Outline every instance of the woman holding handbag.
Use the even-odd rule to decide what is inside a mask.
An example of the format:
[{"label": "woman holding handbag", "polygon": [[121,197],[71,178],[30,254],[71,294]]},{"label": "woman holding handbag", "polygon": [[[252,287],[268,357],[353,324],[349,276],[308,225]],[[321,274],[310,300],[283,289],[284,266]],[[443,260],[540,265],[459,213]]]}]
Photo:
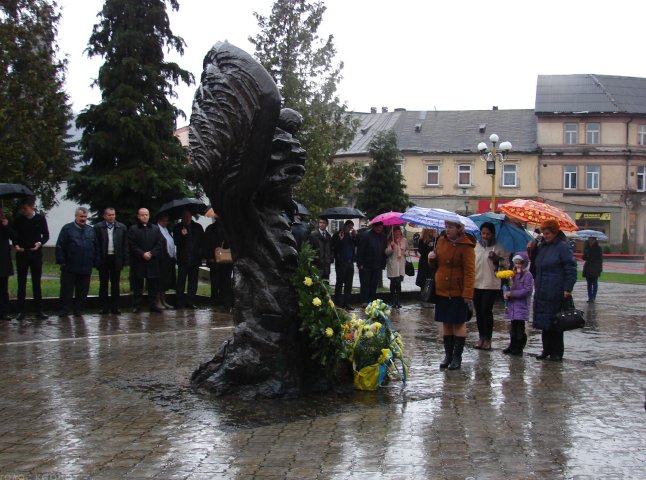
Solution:
[{"label": "woman holding handbag", "polygon": [[[424,228],[418,243],[418,250],[419,256],[418,271],[415,284],[423,290],[425,286],[427,278],[433,276],[434,272],[432,271],[428,262],[428,256],[435,247],[436,238],[435,229]],[[428,302],[422,297],[422,307],[430,307],[431,303]]]},{"label": "woman holding handbag", "polygon": [[533,327],[542,331],[543,352],[535,357],[540,360],[562,361],[564,349],[563,331],[555,330],[552,322],[553,318],[561,309],[561,304],[565,299],[569,299],[577,277],[576,261],[566,237],[560,229],[557,220],[547,220],[540,225],[543,240],[534,255],[535,273],[534,279],[535,283]]},{"label": "woman holding handbag", "polygon": [[435,321],[443,323],[443,337],[445,353],[445,358],[440,364],[441,369],[455,370],[461,367],[462,355],[467,333],[466,323],[469,313],[469,304],[473,298],[475,279],[475,250],[476,239],[470,234],[466,233],[462,224],[453,222],[445,221],[445,233],[438,238],[435,250],[429,254],[429,262],[434,266],[438,267],[435,275],[436,285],[436,296]]},{"label": "woman holding handbag", "polygon": [[392,297],[392,308],[401,308],[400,300],[402,282],[404,277],[405,271],[407,244],[407,240],[402,234],[400,226],[394,226],[390,234],[388,243],[385,252],[387,259],[386,265],[387,275],[390,281],[390,290]]}]

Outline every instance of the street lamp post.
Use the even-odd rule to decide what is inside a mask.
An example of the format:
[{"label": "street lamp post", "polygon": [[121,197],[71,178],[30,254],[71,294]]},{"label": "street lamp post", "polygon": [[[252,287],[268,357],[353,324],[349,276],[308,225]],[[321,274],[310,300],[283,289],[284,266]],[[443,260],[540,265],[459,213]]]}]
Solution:
[{"label": "street lamp post", "polygon": [[498,152],[496,146],[499,140],[499,136],[494,133],[490,135],[489,139],[492,145],[491,152],[487,152],[488,148],[486,142],[480,142],[477,147],[480,154],[480,158],[486,163],[486,174],[491,175],[492,181],[491,212],[495,212],[496,209],[495,204],[496,191],[495,193],[496,181],[496,160],[498,160],[501,164],[505,162],[509,153],[512,149],[512,145],[508,140],[500,143]]}]

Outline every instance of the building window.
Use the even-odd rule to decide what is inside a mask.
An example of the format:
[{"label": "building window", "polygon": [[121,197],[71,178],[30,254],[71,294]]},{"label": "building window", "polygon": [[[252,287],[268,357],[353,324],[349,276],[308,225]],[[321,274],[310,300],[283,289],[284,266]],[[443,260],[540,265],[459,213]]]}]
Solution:
[{"label": "building window", "polygon": [[399,162],[395,164],[397,169],[398,169],[399,173],[403,175],[403,163],[401,162]]},{"label": "building window", "polygon": [[600,170],[600,166],[586,166],[586,189],[591,190],[598,190],[599,188]]},{"label": "building window", "polygon": [[646,125],[641,125],[639,126],[638,137],[638,144],[641,145],[646,145]]},{"label": "building window", "polygon": [[577,170],[576,166],[564,166],[564,189],[577,189]]},{"label": "building window", "polygon": [[646,166],[639,166],[637,169],[637,191],[643,192],[646,191]]},{"label": "building window", "polygon": [[587,123],[586,126],[586,144],[600,144],[600,123]]},{"label": "building window", "polygon": [[517,165],[511,164],[503,164],[502,185],[504,187],[518,187],[517,169]]},{"label": "building window", "polygon": [[471,165],[458,165],[458,186],[471,186]]},{"label": "building window", "polygon": [[429,185],[435,186],[439,186],[439,165],[427,165],[427,179],[426,184]]},{"label": "building window", "polygon": [[572,123],[564,123],[564,144],[570,145],[574,145],[578,143],[578,124]]}]

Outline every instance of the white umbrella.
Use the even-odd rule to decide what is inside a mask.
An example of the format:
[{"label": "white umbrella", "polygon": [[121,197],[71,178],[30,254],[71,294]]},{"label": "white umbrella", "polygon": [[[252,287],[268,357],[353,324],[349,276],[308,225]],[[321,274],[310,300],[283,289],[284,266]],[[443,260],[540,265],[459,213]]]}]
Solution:
[{"label": "white umbrella", "polygon": [[604,233],[599,231],[591,230],[580,230],[575,232],[573,238],[580,240],[586,240],[590,238],[595,238],[599,241],[608,241],[608,236]]},{"label": "white umbrella", "polygon": [[478,231],[477,225],[469,218],[447,210],[439,208],[434,208],[412,207],[401,216],[402,219],[415,224],[431,228],[444,229],[446,221],[463,224],[466,231],[473,232]]}]

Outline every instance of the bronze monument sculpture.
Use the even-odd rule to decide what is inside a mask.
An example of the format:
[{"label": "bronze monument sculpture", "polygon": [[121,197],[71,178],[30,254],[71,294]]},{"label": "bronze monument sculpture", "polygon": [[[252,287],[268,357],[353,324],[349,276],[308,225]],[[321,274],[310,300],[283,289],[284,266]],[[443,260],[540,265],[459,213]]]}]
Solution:
[{"label": "bronze monument sculpture", "polygon": [[233,338],[226,341],[211,360],[201,365],[191,376],[192,386],[219,394],[234,393],[247,398],[299,395],[303,385],[303,358],[308,358],[299,335],[298,306],[291,280],[298,258],[295,241],[284,213],[294,213],[293,188],[303,178],[305,153],[294,136],[302,122],[301,114],[289,109],[281,109],[281,97],[274,81],[263,67],[244,51],[226,42],[219,42],[206,55],[200,84],[195,94],[190,124],[189,145],[191,159],[206,192],[225,229],[233,255],[235,274],[234,293],[235,297]]}]

